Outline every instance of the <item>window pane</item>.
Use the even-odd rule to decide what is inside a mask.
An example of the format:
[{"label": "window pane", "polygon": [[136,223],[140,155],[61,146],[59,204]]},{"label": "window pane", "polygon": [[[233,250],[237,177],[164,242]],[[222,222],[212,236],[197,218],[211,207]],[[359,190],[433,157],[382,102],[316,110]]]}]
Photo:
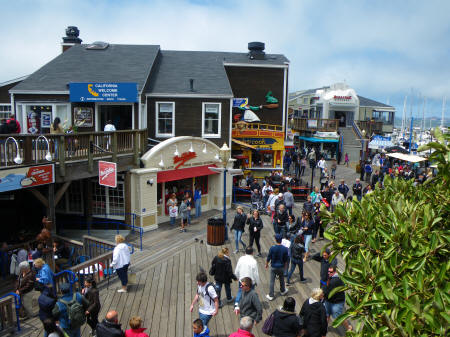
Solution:
[{"label": "window pane", "polygon": [[219,134],[219,126],[220,110],[219,112],[220,105],[218,104],[205,104],[204,107],[204,133],[207,134]]},{"label": "window pane", "polygon": [[173,108],[173,104],[171,103],[159,103],[158,106],[158,133],[163,134],[172,134],[172,126]]},{"label": "window pane", "polygon": [[205,120],[205,133],[208,134],[218,134],[218,121],[217,119],[215,120]]},{"label": "window pane", "polygon": [[70,126],[71,124],[71,120],[69,114],[69,110],[67,105],[57,105],[56,108],[56,113],[54,117],[59,117],[61,121],[62,125],[63,125],[66,127]]}]

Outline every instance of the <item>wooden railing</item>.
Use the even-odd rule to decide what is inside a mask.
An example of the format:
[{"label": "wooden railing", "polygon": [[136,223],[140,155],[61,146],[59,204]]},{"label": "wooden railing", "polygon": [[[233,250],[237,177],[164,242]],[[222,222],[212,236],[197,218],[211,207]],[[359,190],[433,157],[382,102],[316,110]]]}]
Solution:
[{"label": "wooden railing", "polygon": [[101,255],[108,252],[112,252],[115,246],[115,243],[88,235],[84,235],[83,238],[83,247],[84,251],[83,255],[89,256],[91,259]]},{"label": "wooden railing", "polygon": [[296,131],[326,131],[330,132],[334,131],[334,132],[338,131],[339,121],[338,119],[328,119],[306,118],[292,118],[289,122],[292,129]]},{"label": "wooden railing", "polygon": [[365,130],[366,131],[366,135],[370,136],[375,133],[376,134],[381,134],[382,132],[383,126],[383,122],[377,121],[357,121],[358,125],[361,130]]},{"label": "wooden railing", "polygon": [[259,123],[244,123],[246,124],[233,123],[232,127],[234,128],[232,129],[237,129],[242,130],[240,129],[249,130],[255,130],[270,131],[274,131],[283,132],[283,127],[280,125],[269,124]]},{"label": "wooden railing", "polygon": [[61,240],[64,244],[66,248],[70,251],[74,250],[74,252],[71,257],[71,263],[74,264],[76,263],[78,257],[84,255],[84,251],[83,244],[82,242],[65,237],[58,235],[54,235],[54,238],[57,238]]},{"label": "wooden railing", "polygon": [[13,305],[14,305],[14,299],[12,295],[11,296],[7,296],[1,299],[0,300],[0,335],[5,335],[9,333],[13,333],[16,325]]},{"label": "wooden railing", "polygon": [[[61,175],[64,175],[65,163],[76,160],[87,160],[89,164],[88,168],[91,172],[93,168],[93,160],[101,157],[112,156],[112,161],[116,162],[118,154],[129,154],[133,155],[133,161],[137,166],[139,162],[139,154],[144,152],[146,149],[147,129],[140,130],[127,130],[111,132],[84,132],[68,134],[44,134],[48,141],[38,135],[18,134],[4,135],[0,135],[0,167],[11,166],[20,166],[13,160],[19,157],[22,161],[21,165],[29,165],[53,162],[60,164]],[[14,138],[17,141],[18,149],[14,141],[8,137]],[[51,155],[51,160],[47,161],[48,153]]]}]

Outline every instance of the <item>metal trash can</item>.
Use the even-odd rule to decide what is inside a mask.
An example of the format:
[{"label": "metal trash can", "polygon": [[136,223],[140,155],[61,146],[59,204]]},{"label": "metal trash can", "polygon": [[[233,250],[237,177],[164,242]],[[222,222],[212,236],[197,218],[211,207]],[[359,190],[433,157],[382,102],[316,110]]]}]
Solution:
[{"label": "metal trash can", "polygon": [[223,245],[225,242],[225,227],[223,219],[219,218],[210,218],[208,219],[207,230],[207,244],[215,246]]}]

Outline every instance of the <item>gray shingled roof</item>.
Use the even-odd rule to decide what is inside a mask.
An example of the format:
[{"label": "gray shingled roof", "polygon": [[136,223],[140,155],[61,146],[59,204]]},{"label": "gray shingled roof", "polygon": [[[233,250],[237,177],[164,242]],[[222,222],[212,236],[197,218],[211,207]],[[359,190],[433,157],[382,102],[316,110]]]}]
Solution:
[{"label": "gray shingled roof", "polygon": [[396,109],[394,107],[377,101],[367,98],[357,95],[360,101],[360,106],[363,107],[380,107]]},{"label": "gray shingled roof", "polygon": [[[211,52],[205,51],[184,51],[162,50],[160,59],[155,72],[151,79],[147,93],[152,95],[165,94],[176,94],[219,95],[234,96],[225,71],[224,63],[229,63],[273,65],[284,65],[288,60],[282,55],[267,54],[265,60],[250,60],[246,53]],[[190,79],[194,79],[194,91],[190,91]]]},{"label": "gray shingled roof", "polygon": [[160,47],[157,45],[117,45],[111,44],[104,50],[87,50],[85,45],[75,45],[42,67],[12,89],[11,91],[26,91],[30,90],[47,91],[69,91],[67,83],[74,82],[138,82],[138,90],[142,89],[147,79]]}]

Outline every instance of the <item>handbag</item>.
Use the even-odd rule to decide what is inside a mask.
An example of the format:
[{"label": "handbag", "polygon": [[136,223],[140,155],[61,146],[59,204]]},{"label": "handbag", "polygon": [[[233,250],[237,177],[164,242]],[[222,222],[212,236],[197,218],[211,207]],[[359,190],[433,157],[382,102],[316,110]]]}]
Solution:
[{"label": "handbag", "polygon": [[136,273],[137,272],[129,271],[128,272],[128,284],[132,285],[136,285],[137,284]]},{"label": "handbag", "polygon": [[262,332],[267,335],[272,336],[273,332],[274,322],[275,316],[274,318],[274,313],[271,313],[269,317],[265,320],[262,328]]}]

